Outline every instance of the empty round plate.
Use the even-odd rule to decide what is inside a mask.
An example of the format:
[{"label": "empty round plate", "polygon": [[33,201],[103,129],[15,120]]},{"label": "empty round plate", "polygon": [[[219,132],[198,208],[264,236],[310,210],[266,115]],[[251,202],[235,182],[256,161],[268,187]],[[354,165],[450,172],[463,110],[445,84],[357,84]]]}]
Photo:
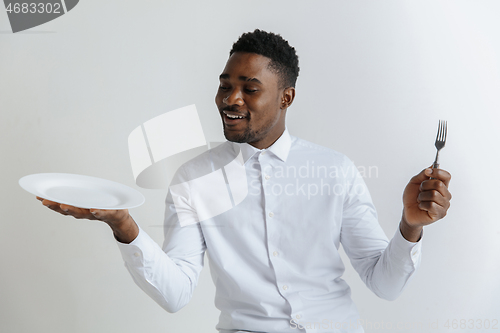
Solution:
[{"label": "empty round plate", "polygon": [[52,201],[81,208],[91,209],[89,208],[114,210],[123,209],[128,209],[140,206],[145,202],[144,196],[136,190],[125,185],[119,183],[104,179],[83,175],[60,173],[40,173],[22,177],[19,181],[20,186],[27,191],[39,197]]}]

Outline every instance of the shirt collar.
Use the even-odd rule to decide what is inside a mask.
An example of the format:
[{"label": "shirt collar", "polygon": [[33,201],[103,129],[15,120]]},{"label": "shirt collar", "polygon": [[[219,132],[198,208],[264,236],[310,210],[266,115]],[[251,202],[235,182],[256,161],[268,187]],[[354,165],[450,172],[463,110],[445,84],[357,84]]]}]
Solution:
[{"label": "shirt collar", "polygon": [[284,162],[286,162],[291,146],[291,137],[286,126],[285,129],[281,136],[269,147],[266,149],[258,149],[247,143],[234,143],[235,152],[238,153],[241,151],[244,163],[245,163],[253,156],[258,152],[270,151],[271,152]]}]

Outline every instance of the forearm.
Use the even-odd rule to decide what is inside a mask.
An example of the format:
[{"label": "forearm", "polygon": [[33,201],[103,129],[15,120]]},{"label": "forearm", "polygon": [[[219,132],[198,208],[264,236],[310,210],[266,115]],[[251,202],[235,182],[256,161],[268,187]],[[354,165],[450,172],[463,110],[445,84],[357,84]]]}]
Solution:
[{"label": "forearm", "polygon": [[129,244],[117,242],[127,269],[133,278],[134,282],[155,301],[167,311],[172,313],[177,311],[187,304],[191,298],[195,286],[192,280],[196,281],[192,265],[188,264],[190,258],[186,258],[186,261],[173,259],[166,254],[153,239],[152,240],[142,229],[137,238]]},{"label": "forearm", "polygon": [[377,296],[389,300],[394,300],[399,296],[407,285],[409,281],[416,271],[420,262],[420,243],[413,243],[406,240],[399,229],[397,230],[393,238],[389,243],[387,247],[378,259],[375,259],[372,267],[367,269],[366,278],[366,284]]}]

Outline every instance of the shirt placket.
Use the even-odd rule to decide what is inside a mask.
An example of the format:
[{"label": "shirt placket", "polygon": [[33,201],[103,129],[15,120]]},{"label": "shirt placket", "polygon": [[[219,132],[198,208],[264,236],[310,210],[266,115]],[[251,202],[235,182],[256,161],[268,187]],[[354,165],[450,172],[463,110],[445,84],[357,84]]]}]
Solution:
[{"label": "shirt placket", "polygon": [[[287,271],[286,258],[286,249],[280,247],[279,244],[285,244],[279,239],[281,234],[280,230],[287,227],[282,218],[283,215],[277,199],[276,193],[281,193],[280,188],[281,184],[275,180],[273,168],[271,162],[273,158],[270,153],[264,150],[260,154],[258,158],[261,168],[261,179],[264,197],[263,199],[265,211],[265,219],[268,256],[274,270],[276,278],[276,286],[282,296],[289,304],[292,310],[289,314],[291,323],[298,323],[302,318],[302,313],[294,310],[301,308],[301,302],[293,288],[294,288],[293,282],[289,280],[292,275]],[[300,330],[297,332],[304,332]]]}]

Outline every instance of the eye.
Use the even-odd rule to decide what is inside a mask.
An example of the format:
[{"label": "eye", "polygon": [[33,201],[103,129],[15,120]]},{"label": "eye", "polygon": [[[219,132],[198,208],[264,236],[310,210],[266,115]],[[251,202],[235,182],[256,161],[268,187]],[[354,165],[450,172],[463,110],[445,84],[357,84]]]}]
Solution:
[{"label": "eye", "polygon": [[246,89],[244,90],[248,93],[254,93],[258,91],[257,89]]},{"label": "eye", "polygon": [[223,91],[227,91],[229,88],[229,87],[221,85],[219,86],[219,90]]}]

